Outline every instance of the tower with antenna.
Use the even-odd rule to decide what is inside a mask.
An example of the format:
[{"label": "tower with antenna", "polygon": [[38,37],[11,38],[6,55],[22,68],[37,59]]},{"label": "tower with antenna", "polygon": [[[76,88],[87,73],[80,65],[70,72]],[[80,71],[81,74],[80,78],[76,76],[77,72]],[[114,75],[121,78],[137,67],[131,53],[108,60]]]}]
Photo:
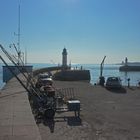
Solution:
[{"label": "tower with antenna", "polygon": [[20,42],[21,38],[20,37],[21,35],[20,30],[20,25],[21,27],[20,22],[20,16],[21,18],[20,14],[20,10],[21,12],[20,7],[20,0],[19,0],[18,9],[18,29],[16,34],[14,31],[14,35],[17,36],[17,45],[13,44],[10,45],[10,49],[11,47],[15,47],[14,48],[17,54],[17,64],[19,65],[23,64],[21,65],[26,65],[27,63],[27,51],[25,47],[25,53],[23,52],[21,52]]},{"label": "tower with antenna", "polygon": [[[23,59],[22,61],[21,55],[22,55],[20,47],[20,2],[19,0],[18,9],[18,29],[17,33],[15,33],[13,34],[17,36],[17,48],[15,44],[12,46],[15,48],[17,55],[18,58],[17,59],[18,62],[17,63],[19,66],[21,63],[24,64],[23,60],[24,61]],[[23,57],[24,57],[24,56],[23,55]]]},{"label": "tower with antenna", "polygon": [[20,62],[21,56],[20,43],[20,2],[19,0],[18,11],[18,35],[17,33],[18,39],[18,44],[17,42],[18,50],[18,65]]},{"label": "tower with antenna", "polygon": [[[17,36],[17,44],[14,44],[14,43],[9,46],[10,48],[13,47],[15,49],[16,53],[16,58],[14,55],[11,57],[9,58],[13,60],[11,61],[16,63],[13,64],[15,65],[3,66],[3,82],[6,82],[7,83],[10,79],[14,77],[14,76],[11,72],[11,70],[14,71],[15,76],[16,75],[18,75],[21,71],[24,72],[32,73],[33,66],[31,65],[24,65],[27,64],[27,51],[25,48],[25,53],[21,51],[20,44],[20,34],[21,36],[20,31],[20,0],[19,0],[18,7],[18,28],[17,33],[14,33],[15,36]],[[24,56],[25,54],[25,58]]]}]

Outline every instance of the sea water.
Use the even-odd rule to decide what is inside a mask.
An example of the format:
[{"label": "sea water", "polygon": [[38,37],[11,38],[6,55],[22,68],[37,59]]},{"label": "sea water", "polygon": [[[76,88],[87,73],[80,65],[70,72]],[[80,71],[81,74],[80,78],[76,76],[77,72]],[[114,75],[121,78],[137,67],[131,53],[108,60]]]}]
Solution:
[{"label": "sea water", "polygon": [[[128,78],[130,78],[130,85],[135,86],[137,86],[140,81],[140,72],[120,72],[119,69],[120,65],[110,64],[105,64],[104,67],[103,71],[103,75],[105,78],[106,81],[107,77],[114,76],[119,76],[121,78],[122,82],[123,85],[127,85],[128,81]],[[98,83],[100,74],[100,65],[98,64],[75,64],[71,66],[75,69],[81,69],[81,68],[83,69],[90,70],[91,81],[89,82],[92,84]],[[46,67],[57,66],[54,64],[49,64],[33,63],[35,64],[30,64],[28,65],[33,65],[33,69],[37,69]],[[1,89],[4,85],[4,83],[2,81],[3,77],[2,72],[3,74],[2,69],[2,65],[4,64],[0,64],[0,87]]]}]

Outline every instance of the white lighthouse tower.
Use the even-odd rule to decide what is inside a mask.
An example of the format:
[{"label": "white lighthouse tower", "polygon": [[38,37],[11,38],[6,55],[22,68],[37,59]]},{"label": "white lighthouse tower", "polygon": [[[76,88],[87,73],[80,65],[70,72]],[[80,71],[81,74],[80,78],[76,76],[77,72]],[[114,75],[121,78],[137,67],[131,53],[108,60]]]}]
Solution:
[{"label": "white lighthouse tower", "polygon": [[63,68],[67,68],[67,52],[66,48],[64,48],[62,54],[62,66]]},{"label": "white lighthouse tower", "polygon": [[125,61],[125,66],[129,65],[128,64],[128,58],[126,56]]}]

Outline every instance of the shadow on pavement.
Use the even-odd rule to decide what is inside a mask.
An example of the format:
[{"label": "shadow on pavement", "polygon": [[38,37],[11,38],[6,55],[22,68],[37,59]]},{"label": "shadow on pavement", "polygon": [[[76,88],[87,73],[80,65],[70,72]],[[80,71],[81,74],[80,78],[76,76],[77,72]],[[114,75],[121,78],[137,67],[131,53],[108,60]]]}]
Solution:
[{"label": "shadow on pavement", "polygon": [[126,94],[127,92],[127,90],[123,87],[119,89],[115,88],[105,88],[111,92],[116,93],[122,94]]},{"label": "shadow on pavement", "polygon": [[62,117],[55,117],[55,122],[68,122],[66,123],[70,126],[78,126],[82,125],[82,121],[80,117],[72,116],[64,116]]},{"label": "shadow on pavement", "polygon": [[80,126],[82,121],[79,117],[67,117],[67,124],[71,126]]},{"label": "shadow on pavement", "polygon": [[36,118],[36,123],[38,124],[42,123],[46,126],[49,127],[51,133],[54,133],[55,124],[58,122],[62,123],[60,122],[65,122],[68,124],[66,125],[73,126],[78,126],[82,125],[82,121],[81,118],[73,116],[63,116],[61,117],[56,117],[53,119],[43,119],[43,117],[39,118]]},{"label": "shadow on pavement", "polygon": [[51,133],[55,132],[54,131],[55,123],[54,119],[45,119],[43,122],[44,125],[49,127]]}]

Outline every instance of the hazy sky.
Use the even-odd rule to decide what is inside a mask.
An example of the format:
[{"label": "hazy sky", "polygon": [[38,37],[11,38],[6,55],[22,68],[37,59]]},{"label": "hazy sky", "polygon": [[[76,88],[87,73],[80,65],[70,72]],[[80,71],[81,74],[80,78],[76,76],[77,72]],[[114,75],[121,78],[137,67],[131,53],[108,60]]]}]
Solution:
[{"label": "hazy sky", "polygon": [[[120,62],[127,56],[129,61],[140,61],[140,0],[21,0],[21,50],[24,51],[27,47],[28,55],[28,62],[55,63],[61,63],[62,53],[64,46],[68,49],[68,64],[71,60],[72,63],[100,63],[105,54],[107,57],[105,63],[116,63]],[[18,29],[18,8],[19,0],[0,0],[0,44],[8,48],[9,44],[13,43],[17,44],[17,38],[14,34]]]}]

